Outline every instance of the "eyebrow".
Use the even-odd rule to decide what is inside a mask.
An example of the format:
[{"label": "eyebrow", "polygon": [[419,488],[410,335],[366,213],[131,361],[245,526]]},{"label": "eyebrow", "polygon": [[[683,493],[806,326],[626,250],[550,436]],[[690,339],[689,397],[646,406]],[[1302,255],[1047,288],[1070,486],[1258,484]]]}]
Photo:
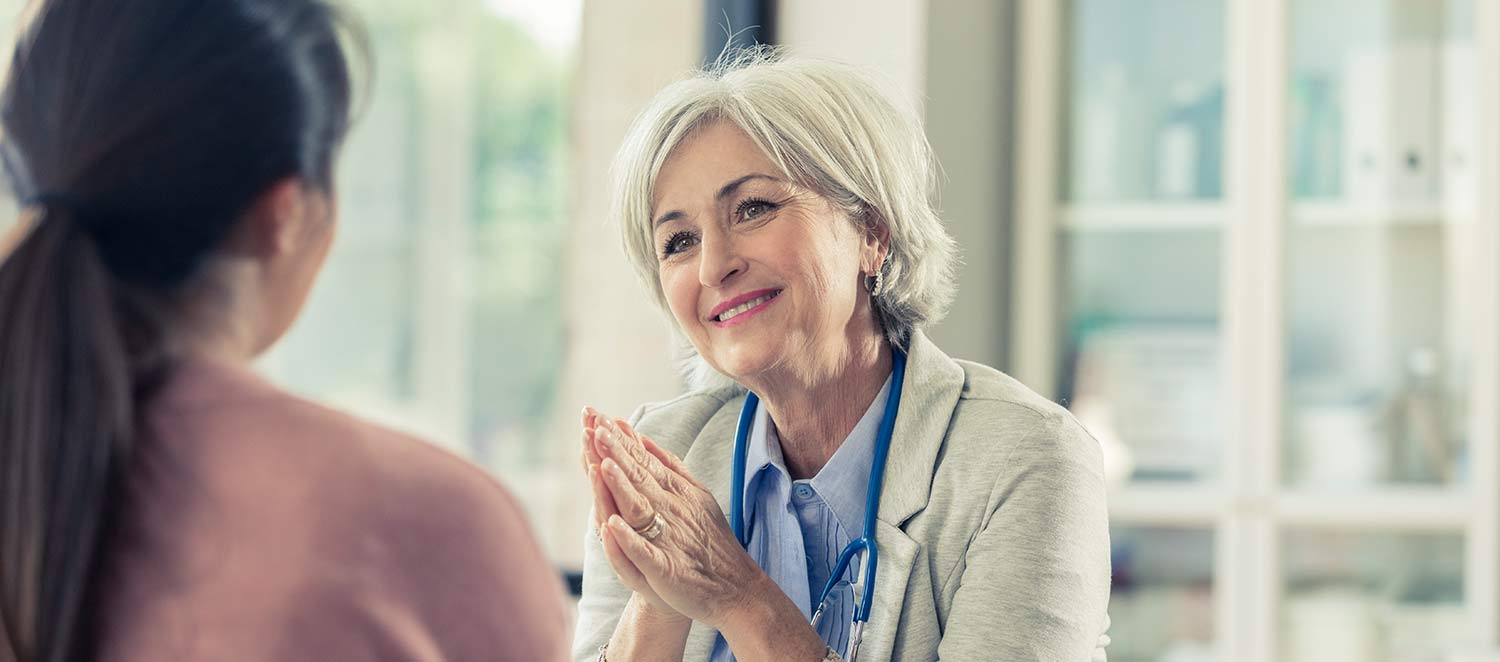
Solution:
[{"label": "eyebrow", "polygon": [[[715,201],[721,201],[734,193],[740,186],[749,181],[757,179],[764,179],[777,182],[782,181],[774,176],[759,173],[752,173],[737,178],[722,186],[715,195]],[[679,210],[675,210],[666,213],[656,219],[653,223],[653,228],[668,222],[682,218],[685,214]]]}]

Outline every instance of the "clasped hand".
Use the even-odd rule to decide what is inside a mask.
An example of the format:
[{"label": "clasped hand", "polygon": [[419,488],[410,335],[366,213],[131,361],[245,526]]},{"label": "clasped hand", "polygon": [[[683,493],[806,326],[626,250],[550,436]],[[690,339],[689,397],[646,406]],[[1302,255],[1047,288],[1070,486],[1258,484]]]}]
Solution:
[{"label": "clasped hand", "polygon": [[679,459],[619,419],[612,420],[591,409],[584,410],[581,460],[593,491],[595,523],[606,557],[622,582],[655,608],[674,612],[721,629],[747,591],[768,578],[737,541],[713,495],[686,470]]}]

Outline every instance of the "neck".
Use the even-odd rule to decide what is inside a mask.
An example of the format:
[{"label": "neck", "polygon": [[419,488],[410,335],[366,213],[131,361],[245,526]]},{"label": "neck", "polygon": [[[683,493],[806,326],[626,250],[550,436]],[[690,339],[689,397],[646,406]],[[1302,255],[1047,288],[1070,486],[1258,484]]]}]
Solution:
[{"label": "neck", "polygon": [[182,356],[208,358],[231,363],[250,363],[258,353],[259,337],[257,321],[261,314],[254,302],[258,301],[253,270],[241,265],[217,264],[192,290],[176,321],[172,344]]},{"label": "neck", "polygon": [[883,335],[877,333],[848,344],[838,355],[825,362],[822,370],[809,374],[784,374],[773,376],[755,389],[776,427],[784,457],[793,480],[814,477],[834,454],[865,413],[883,385],[892,368],[892,348]]}]

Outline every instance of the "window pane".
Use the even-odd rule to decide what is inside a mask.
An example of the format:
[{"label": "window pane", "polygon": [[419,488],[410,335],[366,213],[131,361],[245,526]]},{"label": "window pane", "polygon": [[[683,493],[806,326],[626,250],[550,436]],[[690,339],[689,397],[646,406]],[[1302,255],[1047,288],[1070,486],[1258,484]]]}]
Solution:
[{"label": "window pane", "polygon": [[370,33],[375,65],[371,95],[353,131],[340,168],[341,234],[303,320],[265,362],[276,378],[302,392],[411,431],[467,455],[504,477],[544,530],[557,490],[531,488],[556,473],[545,450],[557,441],[548,429],[563,352],[561,250],[568,218],[568,132],[580,2],[523,3],[498,0],[448,0],[426,3],[357,0],[354,5]]}]

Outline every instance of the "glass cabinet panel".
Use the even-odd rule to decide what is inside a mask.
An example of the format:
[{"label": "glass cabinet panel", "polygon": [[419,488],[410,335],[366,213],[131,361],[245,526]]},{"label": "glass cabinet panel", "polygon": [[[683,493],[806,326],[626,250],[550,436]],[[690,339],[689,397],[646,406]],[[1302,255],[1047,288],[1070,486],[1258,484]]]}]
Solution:
[{"label": "glass cabinet panel", "polygon": [[1381,483],[1452,484],[1465,480],[1466,365],[1472,354],[1464,303],[1472,261],[1478,133],[1475,72],[1471,0],[1314,0],[1292,3],[1288,176],[1292,201],[1286,248],[1287,382],[1283,475],[1288,484],[1327,489],[1361,488]]},{"label": "glass cabinet panel", "polygon": [[1211,531],[1202,529],[1117,527],[1112,532],[1113,583],[1109,611],[1111,619],[1109,659],[1116,662],[1207,662],[1211,657],[1214,636],[1213,581],[1214,536]]},{"label": "glass cabinet panel", "polygon": [[1320,530],[1292,530],[1286,534],[1283,546],[1284,597],[1280,612],[1280,655],[1283,662],[1321,662],[1337,660],[1372,662],[1439,662],[1445,659],[1445,648],[1466,641],[1468,624],[1462,603],[1463,538],[1459,535],[1360,533]]},{"label": "glass cabinet panel", "polygon": [[1066,148],[1065,198],[1077,202],[1212,199],[1221,197],[1223,188],[1224,30],[1223,2],[1191,0],[1074,0],[1069,15],[1067,57],[1069,65]]},{"label": "glass cabinet panel", "polygon": [[1062,344],[1056,394],[1104,443],[1115,479],[1182,481],[1212,479],[1221,473],[1222,439],[1219,433],[1220,310],[1225,72],[1223,3],[1194,0],[1074,0],[1064,14],[1065,114],[1058,269]]}]

